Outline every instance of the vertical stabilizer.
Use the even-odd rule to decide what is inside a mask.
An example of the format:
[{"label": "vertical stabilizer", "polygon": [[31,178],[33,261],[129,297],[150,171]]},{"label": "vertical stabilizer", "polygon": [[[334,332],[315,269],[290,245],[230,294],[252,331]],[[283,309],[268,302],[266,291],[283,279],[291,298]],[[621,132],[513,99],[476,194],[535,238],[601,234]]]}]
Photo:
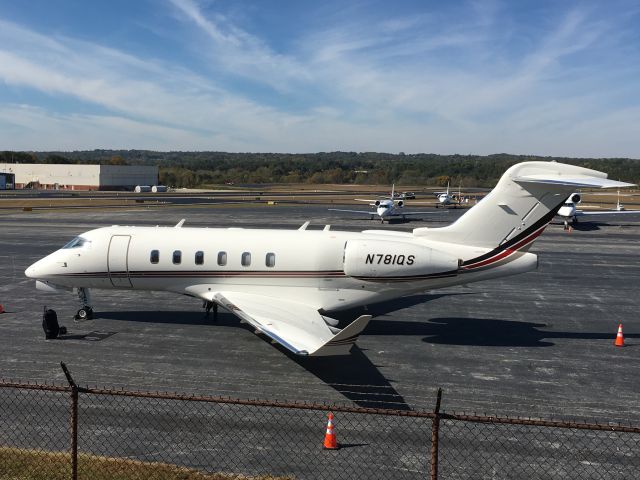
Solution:
[{"label": "vertical stabilizer", "polygon": [[626,187],[632,184],[607,180],[607,174],[597,171],[571,165],[553,162],[524,162],[513,166],[505,172],[494,189],[483,199],[451,225],[441,228],[418,228],[413,231],[414,235],[437,241],[456,243],[489,248],[531,241],[540,234],[562,205],[569,194],[579,187],[601,188]]}]

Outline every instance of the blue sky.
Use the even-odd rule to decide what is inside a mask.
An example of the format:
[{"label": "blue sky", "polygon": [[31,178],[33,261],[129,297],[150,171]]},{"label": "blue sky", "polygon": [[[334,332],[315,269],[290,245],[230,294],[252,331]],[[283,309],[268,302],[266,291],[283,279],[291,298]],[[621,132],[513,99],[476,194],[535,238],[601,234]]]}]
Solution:
[{"label": "blue sky", "polygon": [[579,2],[563,1],[346,1],[84,0],[0,0],[0,150],[73,150],[103,148],[277,152],[362,151],[485,154],[504,152],[537,155],[640,158],[640,4],[636,1]]}]

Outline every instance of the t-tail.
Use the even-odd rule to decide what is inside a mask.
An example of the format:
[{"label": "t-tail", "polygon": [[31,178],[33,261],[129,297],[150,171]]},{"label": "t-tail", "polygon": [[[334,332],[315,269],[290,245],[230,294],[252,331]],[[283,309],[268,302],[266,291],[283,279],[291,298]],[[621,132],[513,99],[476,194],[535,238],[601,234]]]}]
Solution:
[{"label": "t-tail", "polygon": [[538,162],[517,163],[505,172],[494,189],[483,199],[451,225],[440,228],[418,228],[413,231],[414,235],[431,240],[494,249],[526,249],[544,229],[556,214],[567,198],[577,188],[605,188],[628,187],[632,184],[607,179],[606,173],[571,165],[554,162]]}]

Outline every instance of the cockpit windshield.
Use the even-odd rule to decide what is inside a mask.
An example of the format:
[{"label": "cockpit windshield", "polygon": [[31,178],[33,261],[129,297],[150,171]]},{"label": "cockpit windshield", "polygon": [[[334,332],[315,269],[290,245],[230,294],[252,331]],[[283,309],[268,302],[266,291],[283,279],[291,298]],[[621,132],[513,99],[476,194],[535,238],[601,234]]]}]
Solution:
[{"label": "cockpit windshield", "polygon": [[90,243],[90,241],[84,238],[80,237],[76,237],[61,248],[65,249],[78,248],[86,245]]}]

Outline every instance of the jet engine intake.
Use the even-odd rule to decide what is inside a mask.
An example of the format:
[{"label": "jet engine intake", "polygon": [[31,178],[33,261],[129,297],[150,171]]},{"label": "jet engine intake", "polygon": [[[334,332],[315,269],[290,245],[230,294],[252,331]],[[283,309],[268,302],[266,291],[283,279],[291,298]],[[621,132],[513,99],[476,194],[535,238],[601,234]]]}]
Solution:
[{"label": "jet engine intake", "polygon": [[403,207],[404,203],[404,202],[405,201],[401,200],[397,202],[397,204],[399,207]]},{"label": "jet engine intake", "polygon": [[358,240],[348,241],[345,246],[343,267],[346,275],[355,278],[375,280],[416,280],[457,275],[458,265],[458,259],[444,252],[420,245],[405,242],[371,239],[373,240]]},{"label": "jet engine intake", "polygon": [[577,193],[575,193],[571,195],[571,201],[576,204],[580,203],[581,199],[581,195]]}]

